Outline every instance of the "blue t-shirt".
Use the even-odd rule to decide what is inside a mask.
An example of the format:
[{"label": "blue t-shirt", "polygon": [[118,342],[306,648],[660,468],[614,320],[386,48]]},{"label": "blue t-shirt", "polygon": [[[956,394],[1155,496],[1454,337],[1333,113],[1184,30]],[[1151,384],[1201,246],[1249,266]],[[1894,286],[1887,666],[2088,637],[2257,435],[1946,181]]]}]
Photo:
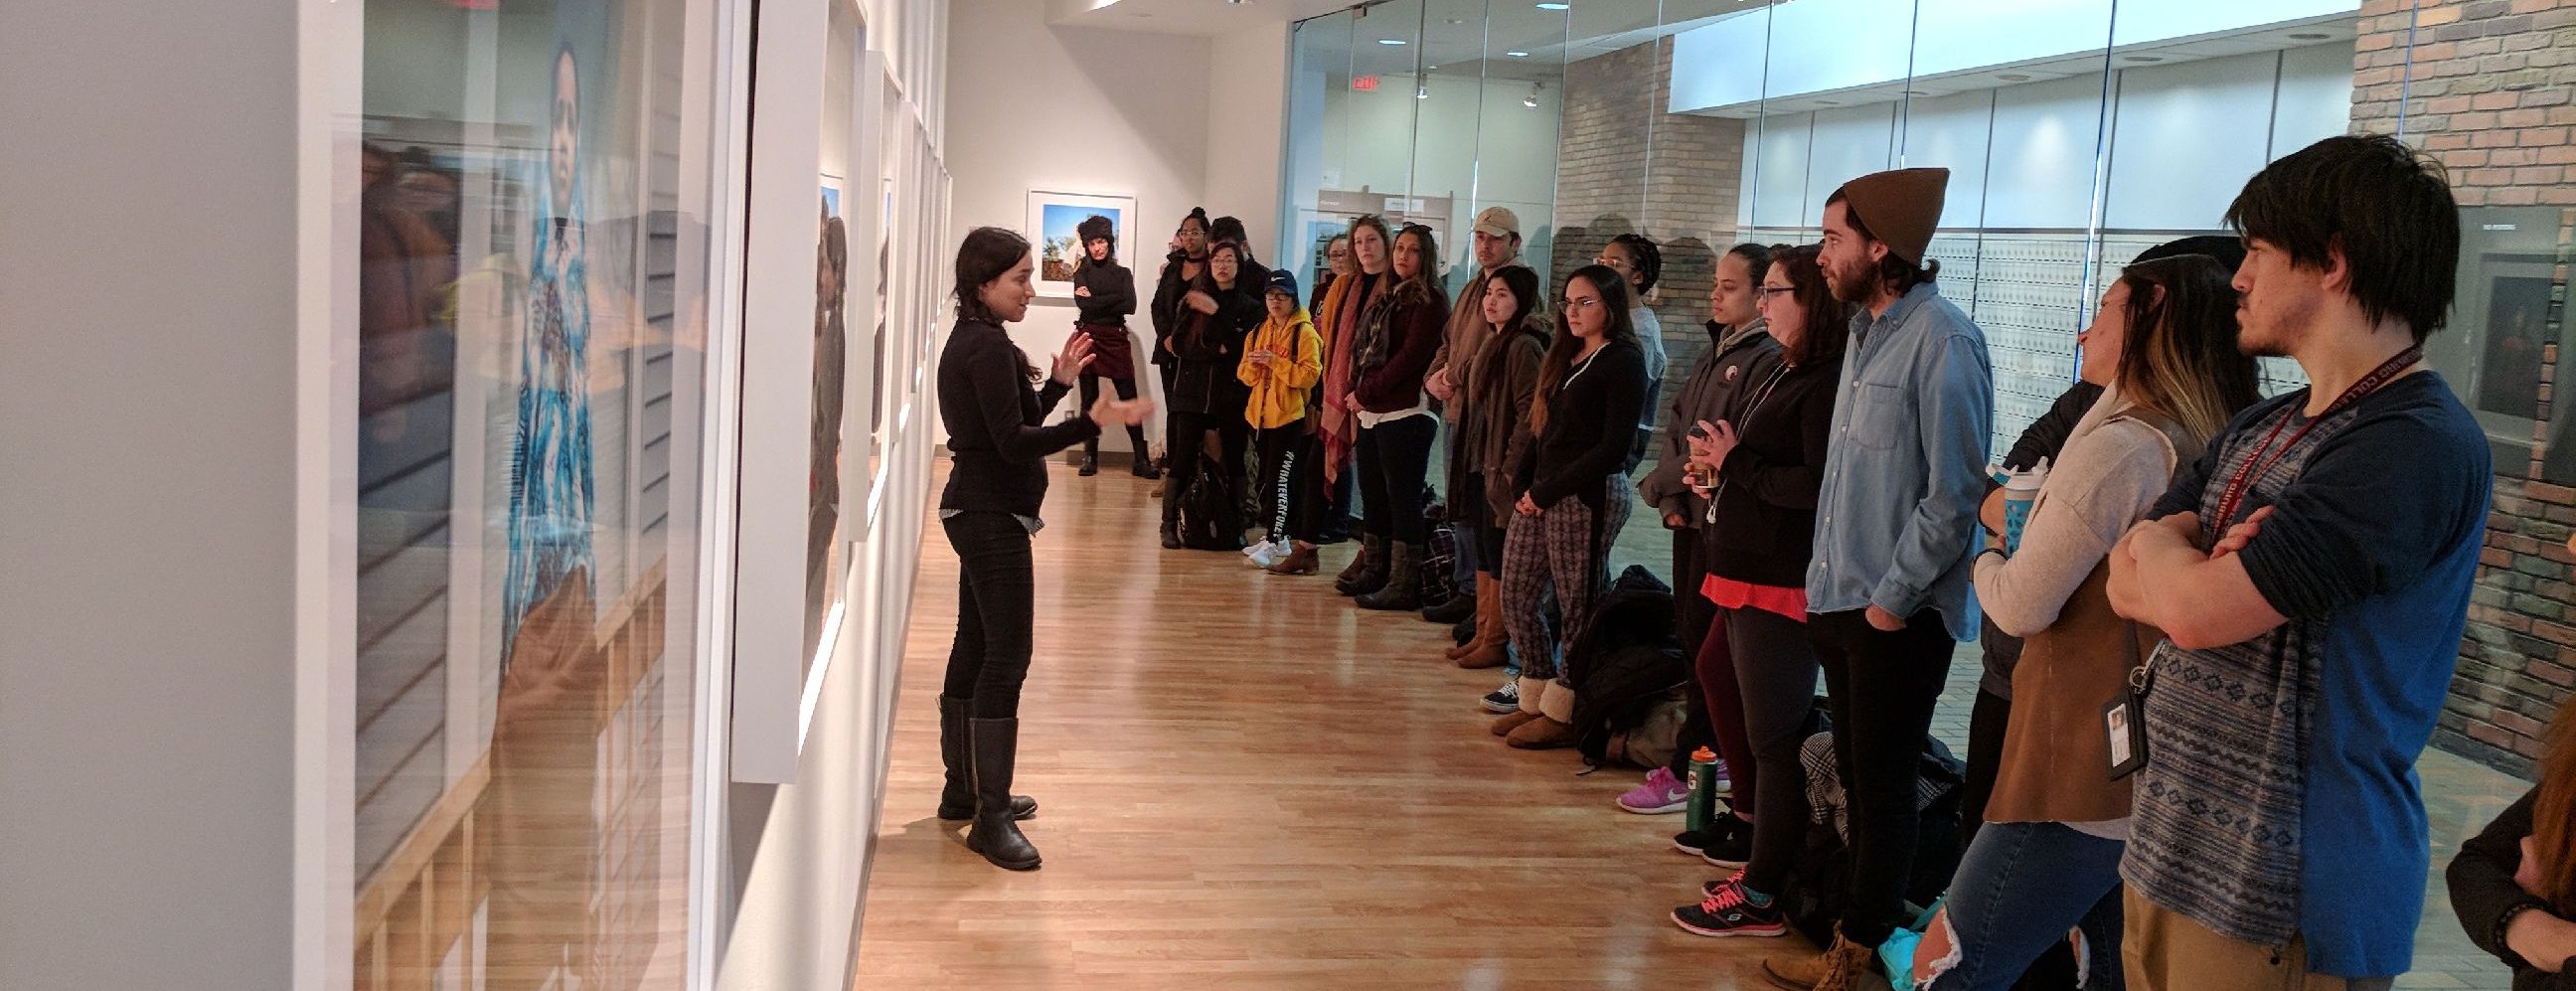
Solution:
[{"label": "blue t-shirt", "polygon": [[2236,516],[2270,506],[2276,511],[2240,556],[2254,586],[2289,623],[2245,643],[2198,652],[2163,646],[2144,713],[2151,761],[2137,778],[2137,815],[2124,875],[2142,895],[2234,939],[2275,947],[2304,936],[2311,971],[2350,978],[2394,976],[2408,971],[2428,867],[2428,827],[2414,764],[2428,742],[2451,681],[2478,560],[2492,482],[2485,434],[2437,373],[2403,377],[2315,426],[2285,453],[2280,446],[2305,424],[2305,389],[2255,405],[2177,479],[2149,516],[2201,513],[2204,542],[2226,524],[2213,519],[2225,488],[2269,437],[2279,458],[2253,480]]}]

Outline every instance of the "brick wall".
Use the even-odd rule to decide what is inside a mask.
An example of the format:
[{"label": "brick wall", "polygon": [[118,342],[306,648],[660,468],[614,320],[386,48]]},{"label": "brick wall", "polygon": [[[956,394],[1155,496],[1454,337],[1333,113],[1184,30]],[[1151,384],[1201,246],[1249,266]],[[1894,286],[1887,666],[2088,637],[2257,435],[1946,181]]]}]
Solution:
[{"label": "brick wall", "polygon": [[[2359,22],[2352,126],[2356,133],[2398,133],[2443,161],[2462,206],[2560,206],[2556,301],[2544,341],[2556,342],[2566,316],[2569,244],[2576,226],[2576,33],[2576,0],[2365,0]],[[2545,726],[2576,684],[2576,585],[2565,543],[2576,523],[2576,489],[2540,480],[2549,442],[2553,385],[2559,344],[2545,344],[2538,373],[2539,421],[2529,462],[2496,465],[2493,510],[2452,694],[2439,721],[2436,745],[2526,776],[2542,745]]]},{"label": "brick wall", "polygon": [[1718,254],[1734,243],[1742,180],[1744,120],[1668,114],[1672,41],[1667,38],[1568,65],[1564,89],[1552,264],[1559,278],[1588,263],[1615,235],[1643,232],[1660,246],[1664,264],[1657,288],[1647,301],[1663,326],[1670,365],[1666,377],[1667,398],[1710,344],[1700,326],[1709,316],[1706,298]]}]

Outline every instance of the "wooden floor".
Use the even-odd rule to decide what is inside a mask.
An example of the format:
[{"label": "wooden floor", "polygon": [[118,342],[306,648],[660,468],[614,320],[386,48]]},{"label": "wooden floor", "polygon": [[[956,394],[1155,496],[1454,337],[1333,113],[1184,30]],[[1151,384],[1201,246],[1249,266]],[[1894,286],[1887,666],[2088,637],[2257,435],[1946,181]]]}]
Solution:
[{"label": "wooden floor", "polygon": [[1019,875],[989,866],[932,814],[940,784],[935,703],[955,615],[956,560],[934,527],[923,550],[884,816],[865,908],[859,988],[1757,988],[1762,955],[1806,946],[1798,938],[1713,940],[1678,931],[1665,916],[1719,872],[1669,847],[1681,816],[1634,816],[1612,804],[1642,773],[1614,769],[1583,778],[1572,752],[1513,752],[1490,734],[1476,699],[1501,683],[1498,672],[1463,672],[1439,656],[1446,633],[1411,614],[1360,614],[1328,584],[1350,548],[1330,548],[1323,576],[1268,577],[1234,554],[1159,550],[1152,537],[1158,506],[1147,484],[1120,473],[1082,480],[1058,466],[1037,548],[1037,651],[1025,698],[1018,789],[1043,805],[1026,830],[1047,859],[1043,870]]}]

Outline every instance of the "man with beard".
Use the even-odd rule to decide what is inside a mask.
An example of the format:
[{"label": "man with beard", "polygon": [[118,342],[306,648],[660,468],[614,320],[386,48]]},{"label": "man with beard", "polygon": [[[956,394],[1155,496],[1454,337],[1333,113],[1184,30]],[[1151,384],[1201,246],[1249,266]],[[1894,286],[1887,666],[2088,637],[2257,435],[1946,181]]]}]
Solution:
[{"label": "man with beard", "polygon": [[1798,991],[1847,991],[1870,967],[1878,946],[1905,920],[1905,891],[1917,843],[1916,772],[1937,699],[1945,687],[1954,641],[1973,639],[1978,624],[1969,600],[1971,552],[1984,485],[1993,393],[1989,355],[1981,329],[1936,289],[1938,266],[1926,257],[1948,184],[1947,169],[1927,168],[1877,173],[1852,180],[1827,199],[1820,262],[1836,298],[1857,306],[1837,393],[1806,587],[1810,631],[1828,686],[1837,772],[1849,798],[1849,894],[1832,943],[1822,958],[1773,958],[1764,965],[1774,983]]}]

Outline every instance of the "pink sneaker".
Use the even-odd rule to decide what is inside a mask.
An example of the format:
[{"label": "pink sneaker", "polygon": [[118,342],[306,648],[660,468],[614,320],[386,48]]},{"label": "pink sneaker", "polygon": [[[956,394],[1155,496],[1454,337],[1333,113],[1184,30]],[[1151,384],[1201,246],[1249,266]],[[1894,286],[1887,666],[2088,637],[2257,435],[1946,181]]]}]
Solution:
[{"label": "pink sneaker", "polygon": [[1620,808],[1631,813],[1652,815],[1680,812],[1688,808],[1689,794],[1686,783],[1678,779],[1666,768],[1658,767],[1651,771],[1642,785],[1620,796],[1617,801]]}]

